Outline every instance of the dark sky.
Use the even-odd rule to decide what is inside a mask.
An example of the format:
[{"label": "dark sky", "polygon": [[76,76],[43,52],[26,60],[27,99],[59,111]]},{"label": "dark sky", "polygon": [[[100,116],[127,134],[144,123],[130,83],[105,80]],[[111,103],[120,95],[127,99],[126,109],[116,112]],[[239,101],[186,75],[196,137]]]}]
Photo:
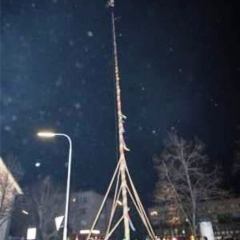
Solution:
[{"label": "dark sky", "polygon": [[[116,129],[111,28],[110,13],[105,1],[90,0],[18,0],[1,0],[1,155],[5,156],[11,153],[17,156],[25,170],[24,182],[35,181],[37,174],[50,174],[60,181],[65,183],[68,147],[66,139],[58,137],[54,140],[44,140],[36,137],[36,132],[40,129],[51,129],[68,134],[73,139],[73,174],[72,183],[75,188],[91,188],[101,191],[106,189],[117,161],[116,144]],[[127,117],[125,139],[131,151],[127,156],[129,167],[138,190],[145,198],[149,197],[154,185],[154,173],[152,163],[152,156],[161,152],[163,139],[169,130],[175,129],[183,136],[189,138],[197,136],[206,143],[208,153],[214,161],[231,162],[234,142],[238,137],[237,126],[240,120],[239,107],[239,80],[240,70],[239,59],[240,47],[239,47],[237,6],[229,1],[211,1],[169,0],[165,1],[153,0],[116,1],[115,8],[118,46],[122,85],[123,112]],[[42,163],[39,168],[34,167],[36,162]]]}]

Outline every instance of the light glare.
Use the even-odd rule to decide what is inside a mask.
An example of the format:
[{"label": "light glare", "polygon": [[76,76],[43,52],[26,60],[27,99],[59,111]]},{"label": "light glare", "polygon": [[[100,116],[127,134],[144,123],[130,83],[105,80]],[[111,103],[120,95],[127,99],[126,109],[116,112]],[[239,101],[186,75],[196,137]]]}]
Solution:
[{"label": "light glare", "polygon": [[84,230],[80,230],[80,234],[90,234],[88,233],[96,234],[96,235],[101,233],[99,232],[101,231],[97,230],[92,229],[94,230],[86,229]]},{"label": "light glare", "polygon": [[36,162],[35,165],[35,167],[40,167],[41,165],[41,163],[40,162]]},{"label": "light glare", "polygon": [[29,214],[26,210],[22,210],[22,213],[26,215],[30,215]]},{"label": "light glare", "polygon": [[55,136],[56,134],[52,132],[40,132],[36,134],[40,137],[43,137],[50,138]]},{"label": "light glare", "polygon": [[36,235],[37,229],[35,228],[28,228],[27,231],[27,240],[35,240],[36,239]]}]

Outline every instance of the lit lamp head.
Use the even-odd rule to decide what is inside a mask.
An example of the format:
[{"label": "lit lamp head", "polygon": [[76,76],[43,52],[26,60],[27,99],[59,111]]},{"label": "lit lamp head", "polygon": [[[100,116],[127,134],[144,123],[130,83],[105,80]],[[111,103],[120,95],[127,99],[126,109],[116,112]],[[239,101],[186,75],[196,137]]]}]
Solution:
[{"label": "lit lamp head", "polygon": [[45,138],[51,138],[56,136],[56,134],[52,132],[39,132],[36,134],[40,137]]}]

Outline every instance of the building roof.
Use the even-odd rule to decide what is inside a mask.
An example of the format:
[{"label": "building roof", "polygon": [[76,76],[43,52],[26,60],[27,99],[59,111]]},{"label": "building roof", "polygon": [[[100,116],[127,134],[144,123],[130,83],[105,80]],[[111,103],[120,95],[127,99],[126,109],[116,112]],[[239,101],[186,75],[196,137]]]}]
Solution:
[{"label": "building roof", "polygon": [[17,182],[14,177],[11,173],[9,169],[7,167],[2,158],[0,156],[0,171],[2,171],[8,174],[9,174],[9,178],[11,182],[12,182],[14,187],[18,194],[23,194],[23,192],[21,188]]}]

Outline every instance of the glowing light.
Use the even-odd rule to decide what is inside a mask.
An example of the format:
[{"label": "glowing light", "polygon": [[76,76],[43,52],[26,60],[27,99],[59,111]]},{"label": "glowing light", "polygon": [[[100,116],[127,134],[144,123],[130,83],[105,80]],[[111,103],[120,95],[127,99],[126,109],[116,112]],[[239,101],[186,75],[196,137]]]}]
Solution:
[{"label": "glowing light", "polygon": [[195,236],[194,235],[190,235],[190,240],[195,240]]},{"label": "glowing light", "polygon": [[214,239],[214,234],[213,230],[212,223],[207,221],[208,222],[200,222],[200,235],[203,236],[207,237],[208,240],[214,240],[215,238]]},{"label": "glowing light", "polygon": [[40,162],[36,162],[35,165],[35,167],[40,167],[41,165],[41,163]]},{"label": "glowing light", "polygon": [[35,240],[36,239],[36,235],[37,229],[35,228],[28,228],[27,231],[27,240]]},{"label": "glowing light", "polygon": [[157,216],[158,215],[157,211],[153,211],[149,214],[152,216]]},{"label": "glowing light", "polygon": [[51,138],[55,136],[56,134],[52,132],[40,132],[36,134],[40,137]]},{"label": "glowing light", "polygon": [[88,233],[96,234],[100,234],[100,230],[92,230],[92,231],[88,229],[84,229],[86,230],[80,230],[80,234],[90,234]]},{"label": "glowing light", "polygon": [[26,215],[30,215],[29,214],[26,210],[22,210],[21,212]]}]

